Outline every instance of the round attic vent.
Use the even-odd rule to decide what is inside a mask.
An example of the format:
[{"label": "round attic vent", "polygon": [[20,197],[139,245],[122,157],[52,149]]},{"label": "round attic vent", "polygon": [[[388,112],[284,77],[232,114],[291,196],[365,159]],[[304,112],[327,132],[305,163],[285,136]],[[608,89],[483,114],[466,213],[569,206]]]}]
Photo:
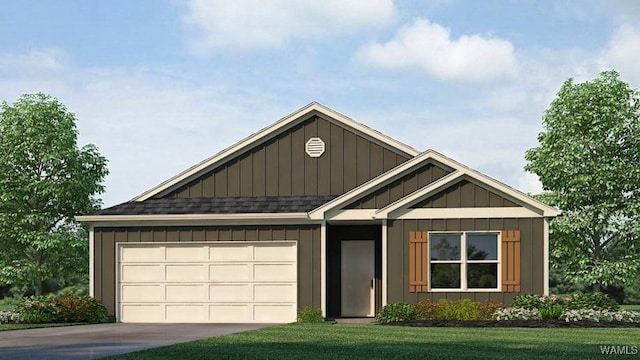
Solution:
[{"label": "round attic vent", "polygon": [[321,156],[325,151],[325,144],[321,139],[317,137],[314,137],[309,139],[306,143],[305,150],[306,148],[306,153],[311,157],[316,158]]}]

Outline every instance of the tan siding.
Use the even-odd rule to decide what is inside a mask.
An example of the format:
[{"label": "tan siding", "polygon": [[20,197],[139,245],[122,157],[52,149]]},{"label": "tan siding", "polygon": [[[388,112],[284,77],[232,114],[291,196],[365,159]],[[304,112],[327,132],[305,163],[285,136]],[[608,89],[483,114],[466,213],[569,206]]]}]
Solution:
[{"label": "tan siding", "polygon": [[213,227],[142,227],[120,228],[96,228],[94,234],[95,244],[94,248],[95,264],[94,289],[95,297],[103,301],[110,315],[115,317],[115,244],[121,242],[143,242],[153,241],[157,242],[174,241],[252,241],[297,240],[299,253],[298,262],[298,307],[311,306],[320,307],[320,231],[319,226],[312,225],[304,226],[249,226],[243,227],[235,226]]},{"label": "tan siding", "polygon": [[468,298],[477,301],[494,300],[509,304],[518,293],[454,292],[409,293],[409,267],[408,263],[409,249],[409,231],[443,231],[504,230],[521,230],[521,293],[532,293],[541,294],[543,290],[543,255],[544,251],[543,226],[543,220],[538,218],[505,218],[503,219],[458,219],[436,220],[425,219],[419,220],[389,220],[387,230],[388,242],[387,246],[388,258],[387,270],[388,280],[388,303],[400,302],[413,303],[426,299],[436,300],[442,298],[452,299]]},{"label": "tan siding", "polygon": [[497,194],[468,181],[463,180],[418,203],[412,208],[447,208],[470,207],[517,207],[518,205],[507,199]]},{"label": "tan siding", "polygon": [[[315,117],[307,120],[284,131],[276,137],[254,147],[183,186],[163,196],[166,197],[213,197],[311,195],[339,195],[408,160],[408,156],[386,148],[336,124],[322,118]],[[304,148],[307,140],[312,137],[320,137],[326,144],[325,154],[318,158],[312,158],[306,155]]]}]

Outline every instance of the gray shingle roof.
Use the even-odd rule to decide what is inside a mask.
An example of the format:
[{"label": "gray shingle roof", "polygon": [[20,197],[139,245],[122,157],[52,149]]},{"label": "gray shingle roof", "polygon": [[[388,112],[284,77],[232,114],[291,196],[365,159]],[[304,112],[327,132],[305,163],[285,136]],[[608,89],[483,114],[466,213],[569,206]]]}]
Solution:
[{"label": "gray shingle roof", "polygon": [[274,196],[252,197],[206,198],[183,198],[149,199],[139,202],[127,202],[104,209],[99,212],[100,215],[144,215],[177,214],[208,214],[243,213],[273,213],[308,212],[335,198],[332,194],[321,196]]}]

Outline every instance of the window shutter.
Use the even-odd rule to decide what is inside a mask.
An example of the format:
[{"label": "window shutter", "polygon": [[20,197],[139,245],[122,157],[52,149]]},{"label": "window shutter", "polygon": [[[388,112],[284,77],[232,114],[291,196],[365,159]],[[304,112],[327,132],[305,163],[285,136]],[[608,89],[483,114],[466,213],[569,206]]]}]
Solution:
[{"label": "window shutter", "polygon": [[426,231],[411,231],[409,234],[409,292],[427,292],[428,287],[427,272],[428,261],[427,257],[428,235]]},{"label": "window shutter", "polygon": [[520,230],[501,231],[502,257],[502,292],[520,292],[520,270],[521,266],[520,259],[521,254],[520,247]]}]

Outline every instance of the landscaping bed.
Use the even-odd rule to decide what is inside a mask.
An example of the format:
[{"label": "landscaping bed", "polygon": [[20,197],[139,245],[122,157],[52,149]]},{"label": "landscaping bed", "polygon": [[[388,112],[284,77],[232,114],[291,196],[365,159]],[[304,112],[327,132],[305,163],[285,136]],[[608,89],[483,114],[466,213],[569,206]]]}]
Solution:
[{"label": "landscaping bed", "polygon": [[571,321],[569,322],[561,320],[473,320],[469,321],[451,320],[410,320],[404,321],[392,322],[384,325],[415,327],[510,327],[533,328],[640,328],[640,323],[633,323],[617,321]]}]

